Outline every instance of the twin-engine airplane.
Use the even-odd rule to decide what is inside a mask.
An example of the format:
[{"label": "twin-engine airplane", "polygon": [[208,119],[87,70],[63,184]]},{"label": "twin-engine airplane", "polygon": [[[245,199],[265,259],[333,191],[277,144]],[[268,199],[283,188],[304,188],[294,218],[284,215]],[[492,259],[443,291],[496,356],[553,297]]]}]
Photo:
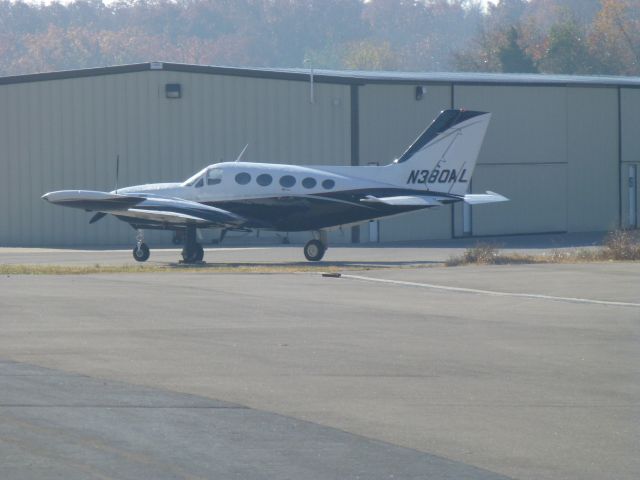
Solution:
[{"label": "twin-engine airplane", "polygon": [[462,201],[471,204],[501,202],[509,199],[496,193],[466,194],[491,114],[483,112],[445,109],[400,157],[387,166],[302,166],[240,162],[227,162],[210,165],[183,182],[141,185],[119,189],[109,192],[78,190],[68,190],[46,193],[42,198],[54,204],[97,212],[89,222],[94,223],[109,213],[140,231],[133,252],[134,259],[143,263],[150,257],[149,247],[143,242],[141,231],[145,229],[181,230],[185,239],[182,257],[185,264],[202,261],[204,254],[203,247],[197,241],[196,231],[200,228],[222,228],[222,237],[227,230],[263,229],[282,232],[313,231],[315,237],[304,246],[304,255],[310,261],[321,261],[328,245],[325,229]]}]

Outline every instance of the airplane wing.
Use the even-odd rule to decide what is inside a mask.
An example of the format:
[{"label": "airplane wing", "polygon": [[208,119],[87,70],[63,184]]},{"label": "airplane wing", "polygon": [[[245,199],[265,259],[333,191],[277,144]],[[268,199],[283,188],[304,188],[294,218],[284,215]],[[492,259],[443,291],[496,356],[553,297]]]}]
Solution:
[{"label": "airplane wing", "polygon": [[50,192],[43,195],[42,199],[54,204],[92,211],[98,211],[125,208],[139,203],[145,200],[145,197],[110,193],[98,191],[80,190],[65,190],[61,191]]},{"label": "airplane wing", "polygon": [[[120,194],[96,191],[76,190],[68,190],[46,193],[42,198],[54,204],[114,215],[134,225],[138,219],[148,226],[154,225],[161,226],[178,226],[195,225],[199,227],[241,227],[247,222],[245,218],[226,210],[187,200],[176,198],[170,198],[145,194]],[[98,213],[91,222],[96,221],[102,217]]]},{"label": "airplane wing", "polygon": [[488,191],[484,194],[468,194],[464,195],[463,201],[471,205],[490,203],[509,201],[509,198],[494,192]]}]

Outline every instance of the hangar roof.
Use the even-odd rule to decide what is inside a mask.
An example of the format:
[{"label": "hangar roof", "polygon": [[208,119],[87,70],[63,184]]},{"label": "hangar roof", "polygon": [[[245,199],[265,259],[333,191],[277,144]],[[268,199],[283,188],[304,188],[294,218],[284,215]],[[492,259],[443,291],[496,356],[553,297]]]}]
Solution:
[{"label": "hangar roof", "polygon": [[[619,87],[640,88],[640,77],[555,75],[539,74],[523,74],[443,72],[350,71],[314,69],[314,82],[352,84],[358,85],[375,83],[394,84],[465,84],[480,85],[484,84],[499,85],[561,85]],[[281,79],[296,81],[309,81],[310,69],[290,68],[247,68],[199,65],[159,62],[142,63],[95,68],[0,77],[0,85],[51,80],[97,76],[157,70],[261,78]]]}]

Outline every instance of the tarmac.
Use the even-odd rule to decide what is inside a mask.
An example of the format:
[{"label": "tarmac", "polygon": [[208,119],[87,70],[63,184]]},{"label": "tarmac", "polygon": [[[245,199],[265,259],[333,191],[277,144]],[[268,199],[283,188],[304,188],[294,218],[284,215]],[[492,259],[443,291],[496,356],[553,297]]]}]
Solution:
[{"label": "tarmac", "polygon": [[[60,275],[2,275],[0,286],[0,479],[106,478],[373,479],[638,479],[640,474],[640,263],[443,267],[436,264],[465,245],[449,244],[429,247],[331,248],[326,255],[330,264],[351,266],[341,277],[324,277],[318,273],[239,274],[179,273]],[[0,263],[118,263],[133,262],[129,252],[0,249]],[[206,252],[206,261],[296,264],[301,260],[300,246],[217,249]],[[512,240],[520,250],[558,248],[557,242],[528,246],[527,238]],[[153,261],[175,261],[177,250],[151,252]]]}]

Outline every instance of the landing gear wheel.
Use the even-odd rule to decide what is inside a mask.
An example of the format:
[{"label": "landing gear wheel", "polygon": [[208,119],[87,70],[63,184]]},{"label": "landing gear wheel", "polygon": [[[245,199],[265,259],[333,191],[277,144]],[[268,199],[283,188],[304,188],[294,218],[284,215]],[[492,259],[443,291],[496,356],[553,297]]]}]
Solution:
[{"label": "landing gear wheel", "polygon": [[145,243],[141,243],[133,248],[133,257],[136,261],[141,262],[145,262],[150,256],[150,249]]},{"label": "landing gear wheel", "polygon": [[193,246],[186,247],[182,250],[182,254],[183,262],[188,264],[202,261],[204,256],[204,251],[202,245],[196,242]]},{"label": "landing gear wheel", "polygon": [[196,244],[196,248],[197,252],[196,259],[197,262],[202,262],[204,257],[204,250],[201,244]]},{"label": "landing gear wheel", "polygon": [[307,260],[312,261],[318,261],[322,259],[326,250],[326,248],[322,242],[316,239],[311,239],[304,247],[304,254]]}]

